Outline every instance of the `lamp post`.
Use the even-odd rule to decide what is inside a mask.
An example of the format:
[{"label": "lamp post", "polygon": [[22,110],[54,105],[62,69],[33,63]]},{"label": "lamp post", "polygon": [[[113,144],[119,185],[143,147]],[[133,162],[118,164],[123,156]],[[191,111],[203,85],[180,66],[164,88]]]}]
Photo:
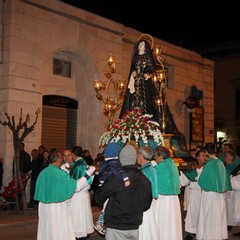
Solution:
[{"label": "lamp post", "polygon": [[124,80],[117,80],[113,78],[113,75],[116,71],[115,55],[110,54],[107,60],[109,70],[104,72],[105,78],[106,76],[107,81],[106,83],[101,80],[95,80],[93,84],[96,93],[96,97],[101,101],[103,102],[103,111],[104,115],[108,117],[108,127],[112,125],[112,123],[114,116],[116,112],[120,107],[122,103],[124,90],[125,90],[125,86],[126,84]]}]

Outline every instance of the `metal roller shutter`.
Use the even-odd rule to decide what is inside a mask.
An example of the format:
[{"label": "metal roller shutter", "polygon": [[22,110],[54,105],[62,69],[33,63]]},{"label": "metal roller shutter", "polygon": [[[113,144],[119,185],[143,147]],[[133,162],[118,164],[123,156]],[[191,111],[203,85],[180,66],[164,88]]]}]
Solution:
[{"label": "metal roller shutter", "polygon": [[67,130],[67,109],[47,106],[43,106],[42,119],[42,144],[49,150],[52,148],[57,148],[58,151],[62,151],[66,148]]}]

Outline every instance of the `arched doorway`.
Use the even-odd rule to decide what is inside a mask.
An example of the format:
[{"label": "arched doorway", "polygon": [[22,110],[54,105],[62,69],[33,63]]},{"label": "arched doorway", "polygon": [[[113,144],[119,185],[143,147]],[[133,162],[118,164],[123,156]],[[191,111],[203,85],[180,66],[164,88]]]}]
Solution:
[{"label": "arched doorway", "polygon": [[77,137],[77,116],[78,102],[70,98],[56,95],[44,95],[43,98],[42,121],[42,144],[49,150],[55,147],[58,151],[62,151],[67,148],[71,148],[76,145]]}]

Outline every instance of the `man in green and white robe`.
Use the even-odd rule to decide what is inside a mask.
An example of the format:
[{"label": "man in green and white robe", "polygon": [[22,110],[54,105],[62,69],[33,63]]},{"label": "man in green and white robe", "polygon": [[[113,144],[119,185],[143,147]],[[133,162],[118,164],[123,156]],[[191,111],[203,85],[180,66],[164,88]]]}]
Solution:
[{"label": "man in green and white robe", "polygon": [[75,237],[72,222],[70,218],[68,204],[69,200],[71,199],[75,192],[79,191],[88,186],[87,178],[93,173],[95,169],[93,166],[86,174],[86,175],[77,181],[71,178],[68,173],[60,169],[63,159],[61,153],[57,152],[52,154],[50,158],[50,162],[49,166],[42,170],[39,176],[36,183],[36,189],[34,199],[39,201],[38,209],[39,219],[38,223],[37,240],[75,240]]},{"label": "man in green and white robe", "polygon": [[[71,219],[73,223],[74,231],[76,239],[84,239],[90,234],[94,232],[93,223],[93,219],[91,205],[89,189],[90,189],[92,182],[92,178],[88,178],[88,184],[82,191],[78,192],[76,192],[72,198],[71,198],[69,206]],[[88,167],[89,167],[86,162],[82,157],[83,149],[79,146],[75,146],[72,150],[73,158],[75,163],[73,167],[70,171],[69,174],[72,178],[76,180],[80,178],[85,175]]]},{"label": "man in green and white robe", "polygon": [[158,239],[175,240],[181,240],[183,236],[182,235],[182,222],[180,204],[179,198],[180,190],[180,178],[178,169],[173,161],[170,157],[170,153],[167,148],[162,146],[158,146],[155,150],[154,160],[158,163],[155,167],[157,173],[158,183],[158,188],[157,211],[158,233]]},{"label": "man in green and white robe", "polygon": [[201,240],[222,240],[228,238],[227,223],[226,202],[227,192],[232,190],[230,179],[229,175],[224,165],[221,160],[216,157],[215,152],[216,152],[214,143],[210,143],[212,142],[206,144],[205,148],[209,157],[198,180],[198,183],[202,190],[200,207],[199,212],[199,219],[197,228],[196,239]]}]

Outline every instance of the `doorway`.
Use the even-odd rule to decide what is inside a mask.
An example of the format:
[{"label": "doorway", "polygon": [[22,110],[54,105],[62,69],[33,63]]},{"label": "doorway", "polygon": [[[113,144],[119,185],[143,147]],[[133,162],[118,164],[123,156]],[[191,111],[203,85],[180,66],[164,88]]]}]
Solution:
[{"label": "doorway", "polygon": [[71,148],[76,145],[77,135],[77,112],[78,104],[75,100],[65,97],[54,95],[43,96],[42,124],[42,145],[44,145],[46,149],[50,150],[55,147],[58,151],[62,151],[67,148]]}]

